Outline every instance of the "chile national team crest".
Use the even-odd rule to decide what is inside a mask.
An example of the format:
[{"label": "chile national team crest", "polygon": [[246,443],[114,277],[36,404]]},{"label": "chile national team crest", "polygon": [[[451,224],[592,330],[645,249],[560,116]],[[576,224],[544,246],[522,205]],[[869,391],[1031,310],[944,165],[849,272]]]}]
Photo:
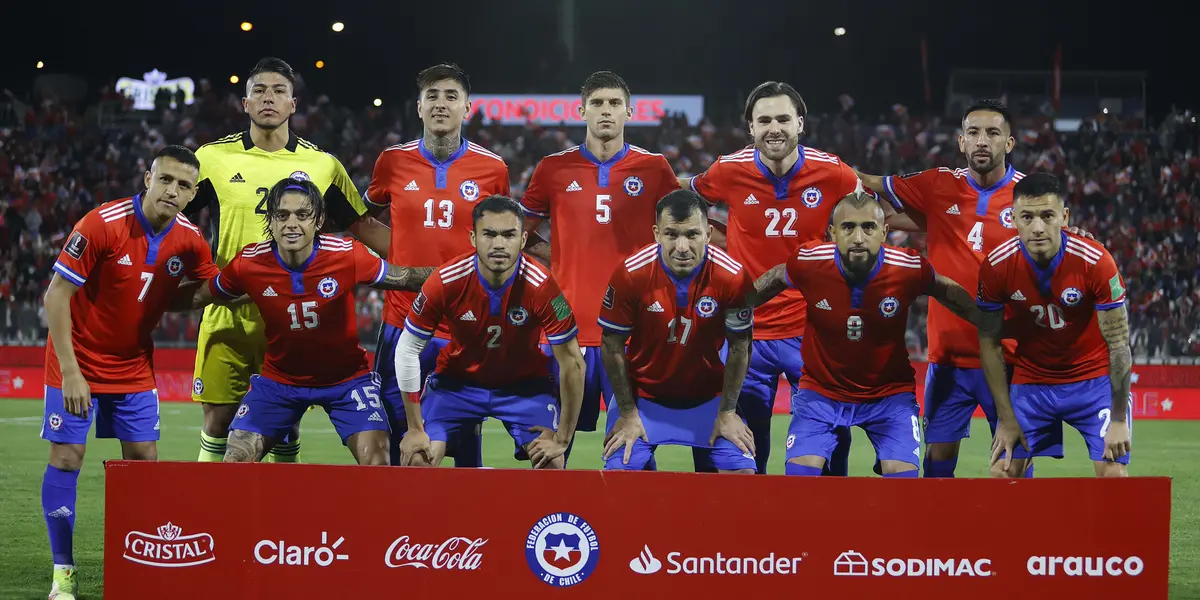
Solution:
[{"label": "chile national team crest", "polygon": [[59,431],[63,423],[62,417],[57,413],[51,413],[48,418],[48,424],[52,431]]},{"label": "chile national team crest", "polygon": [[516,326],[521,326],[528,320],[529,314],[527,310],[518,306],[508,311],[507,316],[511,323]]},{"label": "chile national team crest", "polygon": [[529,532],[525,544],[527,561],[532,572],[543,582],[554,587],[569,587],[581,583],[591,575],[599,562],[599,544],[596,532],[586,521],[571,513],[557,512],[540,519]]},{"label": "chile national team crest", "polygon": [[801,194],[801,199],[804,205],[809,208],[815,208],[820,205],[822,198],[822,192],[816,187],[807,187]]},{"label": "chile national team crest", "polygon": [[310,181],[311,179],[307,173],[303,171],[297,171],[290,174],[289,178],[298,180],[303,181]]},{"label": "chile national team crest", "polygon": [[466,180],[460,186],[459,191],[464,200],[471,201],[475,201],[479,196],[479,186],[472,180]]},{"label": "chile national team crest", "polygon": [[900,306],[898,299],[891,296],[886,297],[880,302],[879,307],[880,312],[884,317],[889,318],[893,317],[898,313]]},{"label": "chile national team crest", "polygon": [[1003,210],[1000,215],[1000,223],[1006,228],[1014,229],[1013,218],[1013,209],[1009,207]]},{"label": "chile national team crest", "polygon": [[338,292],[338,285],[337,280],[331,277],[326,277],[319,281],[317,290],[321,297],[326,298],[331,298]]},{"label": "chile national team crest", "polygon": [[182,273],[183,267],[183,261],[177,256],[172,256],[167,262],[167,270],[169,275],[173,277],[177,277]]},{"label": "chile national team crest", "polygon": [[200,377],[195,377],[193,384],[193,394],[197,395],[201,395],[203,392],[205,387],[203,381]]},{"label": "chile national team crest", "polygon": [[1079,289],[1072,287],[1067,288],[1061,293],[1060,298],[1062,300],[1063,304],[1069,307],[1073,307],[1077,305],[1082,301],[1083,295]]},{"label": "chile national team crest", "polygon": [[624,189],[629,196],[637,196],[641,194],[644,188],[644,184],[640,178],[636,176],[630,176],[624,180],[623,185]]},{"label": "chile national team crest", "polygon": [[707,318],[712,316],[717,312],[718,304],[716,300],[710,296],[703,296],[698,301],[696,305],[696,309],[699,316]]}]

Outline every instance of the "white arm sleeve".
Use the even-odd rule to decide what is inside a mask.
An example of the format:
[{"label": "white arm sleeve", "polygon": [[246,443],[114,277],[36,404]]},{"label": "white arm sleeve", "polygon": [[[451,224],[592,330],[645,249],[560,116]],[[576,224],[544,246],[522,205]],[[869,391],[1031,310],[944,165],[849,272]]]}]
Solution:
[{"label": "white arm sleeve", "polygon": [[405,329],[398,341],[394,357],[394,362],[399,388],[403,392],[417,392],[421,390],[420,371],[420,355],[427,344],[427,340],[423,340]]}]

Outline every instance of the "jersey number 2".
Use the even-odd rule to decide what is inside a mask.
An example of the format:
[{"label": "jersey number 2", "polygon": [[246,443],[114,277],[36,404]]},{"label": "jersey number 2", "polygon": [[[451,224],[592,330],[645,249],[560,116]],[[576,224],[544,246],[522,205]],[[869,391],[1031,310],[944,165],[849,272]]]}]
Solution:
[{"label": "jersey number 2", "polygon": [[[291,330],[300,330],[301,328],[314,329],[319,326],[319,317],[315,309],[318,302],[312,301],[301,302],[299,315],[297,309],[297,303],[290,303],[287,309],[291,317]],[[301,314],[303,317],[303,326],[300,319]]]},{"label": "jersey number 2", "polygon": [[269,192],[269,188],[265,187],[260,187],[256,189],[256,193],[261,197],[256,207],[255,212],[256,214],[263,215],[267,214],[266,205]]}]

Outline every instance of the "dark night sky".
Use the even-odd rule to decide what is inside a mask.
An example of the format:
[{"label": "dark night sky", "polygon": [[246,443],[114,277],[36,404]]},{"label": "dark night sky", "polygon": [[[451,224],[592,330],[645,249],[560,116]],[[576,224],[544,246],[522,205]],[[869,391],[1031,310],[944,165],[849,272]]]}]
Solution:
[{"label": "dark night sky", "polygon": [[[261,55],[279,55],[303,73],[312,89],[355,106],[378,96],[390,104],[414,96],[413,75],[425,65],[453,59],[470,72],[476,92],[574,92],[588,72],[606,67],[623,74],[637,93],[704,93],[713,102],[737,103],[749,87],[767,78],[793,82],[815,111],[833,109],[837,93],[848,92],[865,107],[880,108],[898,100],[920,110],[923,106],[919,48],[922,35],[928,39],[934,102],[941,103],[949,68],[1051,69],[1055,45],[1063,44],[1065,70],[1147,70],[1150,106],[1158,117],[1172,104],[1200,109],[1199,55],[1190,26],[1200,11],[1162,2],[982,2],[833,0],[829,2],[758,0],[577,0],[578,29],[575,62],[567,64],[559,46],[556,0],[515,0],[432,2],[340,0],[332,3],[300,2],[157,2],[138,9],[134,3],[70,2],[65,6],[25,1],[7,3],[4,11],[9,33],[0,39],[0,83],[21,94],[31,87],[38,59],[48,63],[45,72],[81,74],[98,83],[159,68],[172,76],[208,77],[224,86],[230,74],[244,75]],[[334,35],[329,26],[337,19],[347,23],[345,32]],[[248,35],[237,28],[243,19],[255,23]],[[848,36],[831,35],[835,26],[847,27]],[[312,66],[319,58],[329,65],[320,72]]]}]

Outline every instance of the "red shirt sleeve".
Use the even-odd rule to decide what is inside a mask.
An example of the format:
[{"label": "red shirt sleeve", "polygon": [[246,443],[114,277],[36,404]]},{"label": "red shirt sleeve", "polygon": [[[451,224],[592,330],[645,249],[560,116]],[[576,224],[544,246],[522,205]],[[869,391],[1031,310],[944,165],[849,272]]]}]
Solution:
[{"label": "red shirt sleeve", "polygon": [[753,309],[746,306],[746,298],[754,289],[754,283],[747,270],[742,269],[730,285],[730,295],[726,303],[726,327],[728,331],[740,332],[751,328],[753,324]]},{"label": "red shirt sleeve", "polygon": [[538,291],[538,302],[535,311],[549,344],[556,345],[568,342],[577,336],[578,330],[573,311],[565,298],[556,282],[551,278],[547,278]]},{"label": "red shirt sleeve", "polygon": [[88,213],[76,226],[67,240],[53,268],[55,272],[78,287],[84,285],[91,271],[109,252],[110,242],[107,229],[97,210]]},{"label": "red shirt sleeve", "polygon": [[240,280],[240,268],[243,262],[241,255],[239,254],[231,261],[226,266],[219,274],[209,280],[209,284],[210,292],[215,296],[223,296],[230,299],[236,299],[244,294],[244,285]]},{"label": "red shirt sleeve", "polygon": [[392,171],[392,158],[386,149],[378,157],[374,167],[371,180],[363,199],[370,204],[381,207],[388,206],[391,201],[389,188]]},{"label": "red shirt sleeve", "polygon": [[920,287],[917,295],[923,295],[933,284],[936,277],[936,273],[931,263],[926,258],[915,251],[910,251],[909,255],[917,256],[920,260],[921,268]]},{"label": "red shirt sleeve", "polygon": [[704,172],[694,177],[690,181],[691,190],[701,195],[711,206],[725,200],[720,193],[723,186],[723,173],[725,169],[719,159]]},{"label": "red shirt sleeve", "polygon": [[500,179],[497,183],[497,187],[500,191],[499,194],[506,196],[511,197],[511,181],[509,169],[506,163],[502,163],[498,176]]},{"label": "red shirt sleeve", "polygon": [[1126,298],[1126,288],[1124,280],[1118,271],[1111,255],[1107,250],[1102,250],[1103,254],[1095,266],[1090,270],[1089,285],[1094,304],[1096,310],[1108,310],[1118,308],[1124,305]]},{"label": "red shirt sleeve", "polygon": [[425,283],[421,291],[413,301],[411,310],[405,322],[405,329],[425,341],[431,338],[441,321],[444,310],[445,298],[444,288],[439,274],[435,272]]},{"label": "red shirt sleeve", "polygon": [[633,318],[639,299],[635,297],[630,274],[624,264],[619,264],[611,277],[609,284],[602,302],[598,324],[606,332],[628,335],[632,332]]},{"label": "red shirt sleeve", "polygon": [[199,235],[192,237],[193,241],[191,267],[187,272],[188,279],[197,280],[211,280],[219,274],[220,270],[215,264],[213,260],[210,247]]},{"label": "red shirt sleeve", "polygon": [[665,157],[658,157],[660,172],[660,178],[659,187],[655,192],[655,200],[660,199],[671,192],[679,189],[678,179],[669,162]]},{"label": "red shirt sleeve", "polygon": [[885,190],[875,190],[879,192],[884,192],[884,195],[896,210],[900,212],[910,209],[923,213],[929,209],[927,200],[931,195],[937,181],[938,168],[928,170],[896,176],[884,176],[884,184]]},{"label": "red shirt sleeve", "polygon": [[990,260],[986,258],[981,265],[979,275],[979,283],[977,295],[977,305],[981,310],[988,311],[1002,310],[1006,303],[1004,273],[991,264]]},{"label": "red shirt sleeve", "polygon": [[549,169],[545,166],[547,160],[543,159],[535,168],[520,204],[525,212],[529,215],[539,219],[546,219],[550,217],[550,205],[549,198],[545,191],[547,187],[542,180],[549,176]]},{"label": "red shirt sleeve", "polygon": [[359,241],[353,239],[351,255],[355,265],[355,279],[358,284],[375,285],[384,279],[389,265],[386,261],[373,254]]}]

